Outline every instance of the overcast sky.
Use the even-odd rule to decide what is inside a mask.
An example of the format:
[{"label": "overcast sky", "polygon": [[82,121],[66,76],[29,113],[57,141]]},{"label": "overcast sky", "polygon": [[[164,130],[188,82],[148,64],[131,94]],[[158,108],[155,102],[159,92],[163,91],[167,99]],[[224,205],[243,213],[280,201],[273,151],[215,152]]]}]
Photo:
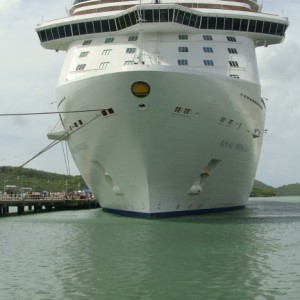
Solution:
[{"label": "overcast sky", "polygon": [[[264,0],[263,12],[275,14],[288,17],[291,23],[283,44],[257,49],[258,60],[262,89],[262,97],[268,99],[266,124],[267,134],[265,134],[261,156],[256,178],[275,187],[286,184],[300,182],[300,79],[300,20],[299,16],[300,6],[300,0]],[[55,111],[57,107],[53,103],[55,95],[55,88],[65,53],[46,50],[41,47],[35,29],[36,25],[43,20],[49,20],[66,16],[65,9],[73,4],[71,0],[53,0],[49,1],[35,0],[12,0],[8,1],[0,0],[0,38],[1,42],[0,53],[1,60],[0,79],[0,93],[1,113],[11,113]],[[49,129],[54,126],[58,119],[56,115],[42,116],[0,117],[0,166],[18,166],[22,164],[50,143],[46,136]],[[38,158],[29,163],[26,167],[58,173],[66,174],[67,172],[62,146],[59,144]],[[77,175],[78,171],[69,154],[70,169],[72,175]]]}]

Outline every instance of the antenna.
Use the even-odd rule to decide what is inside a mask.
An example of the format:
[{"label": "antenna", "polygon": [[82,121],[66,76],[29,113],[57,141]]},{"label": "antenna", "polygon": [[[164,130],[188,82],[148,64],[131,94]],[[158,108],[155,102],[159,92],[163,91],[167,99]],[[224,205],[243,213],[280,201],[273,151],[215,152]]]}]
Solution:
[{"label": "antenna", "polygon": [[142,18],[141,1],[141,0],[139,2],[139,17],[138,15],[139,19],[138,20],[139,24],[139,28],[138,43],[139,47],[138,62],[140,64],[142,64],[142,60],[143,56],[142,58],[143,53],[142,44],[142,25],[141,25],[143,20]]}]

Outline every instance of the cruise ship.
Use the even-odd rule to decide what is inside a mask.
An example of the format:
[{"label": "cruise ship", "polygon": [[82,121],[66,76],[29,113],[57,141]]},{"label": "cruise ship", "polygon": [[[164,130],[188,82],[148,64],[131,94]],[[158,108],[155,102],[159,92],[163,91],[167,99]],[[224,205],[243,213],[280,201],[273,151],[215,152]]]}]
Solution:
[{"label": "cruise ship", "polygon": [[254,0],[127,0],[75,0],[66,17],[39,24],[36,29],[42,46],[47,49],[66,52],[65,58],[56,89],[56,99],[61,125],[48,134],[48,138],[59,141],[66,141],[79,171],[104,210],[123,215],[151,218],[190,214],[244,207],[249,197],[255,177],[263,139],[266,107],[262,96],[255,49],[281,43],[284,39],[289,22],[286,18],[271,14],[263,13],[260,3]]}]

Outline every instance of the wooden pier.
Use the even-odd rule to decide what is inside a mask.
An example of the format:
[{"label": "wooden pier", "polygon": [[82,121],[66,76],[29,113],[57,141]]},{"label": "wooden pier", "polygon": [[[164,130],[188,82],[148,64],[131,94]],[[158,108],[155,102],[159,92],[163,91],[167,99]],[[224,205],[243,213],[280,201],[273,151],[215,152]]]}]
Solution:
[{"label": "wooden pier", "polygon": [[98,203],[95,199],[87,199],[73,198],[67,199],[63,197],[57,198],[50,197],[46,197],[38,199],[25,198],[23,199],[20,197],[4,196],[6,197],[0,197],[0,217],[3,216],[9,215],[10,207],[17,207],[17,214],[21,215],[25,213],[25,207],[29,207],[28,208],[27,212],[37,213],[38,212],[61,211],[62,210],[85,209],[92,209],[100,207]]}]

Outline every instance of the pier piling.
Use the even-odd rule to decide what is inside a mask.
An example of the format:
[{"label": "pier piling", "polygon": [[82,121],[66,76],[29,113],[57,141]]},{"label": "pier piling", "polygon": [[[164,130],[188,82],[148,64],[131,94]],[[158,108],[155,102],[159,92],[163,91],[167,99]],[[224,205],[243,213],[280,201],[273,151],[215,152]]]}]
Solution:
[{"label": "pier piling", "polygon": [[[91,209],[100,207],[98,203],[95,199],[70,199],[58,198],[54,199],[54,198],[47,197],[40,199],[24,199],[13,197],[5,196],[7,197],[0,197],[0,217],[5,216],[9,214],[9,207],[17,207],[17,214],[21,215],[27,212],[31,213],[35,213],[55,211],[65,210],[80,209]],[[28,210],[25,209],[27,206]]]}]

